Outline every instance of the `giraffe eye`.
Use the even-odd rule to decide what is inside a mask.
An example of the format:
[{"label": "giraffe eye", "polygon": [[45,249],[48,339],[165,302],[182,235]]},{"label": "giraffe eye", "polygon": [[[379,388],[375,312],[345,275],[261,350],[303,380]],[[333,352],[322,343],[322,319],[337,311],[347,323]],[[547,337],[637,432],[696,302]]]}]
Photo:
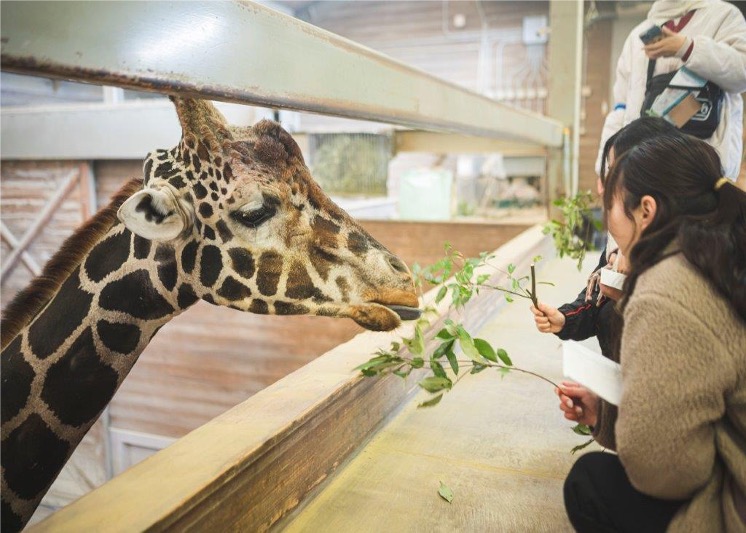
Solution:
[{"label": "giraffe eye", "polygon": [[276,207],[263,205],[261,207],[248,211],[236,211],[231,215],[236,221],[249,228],[256,228],[270,218],[276,213]]}]

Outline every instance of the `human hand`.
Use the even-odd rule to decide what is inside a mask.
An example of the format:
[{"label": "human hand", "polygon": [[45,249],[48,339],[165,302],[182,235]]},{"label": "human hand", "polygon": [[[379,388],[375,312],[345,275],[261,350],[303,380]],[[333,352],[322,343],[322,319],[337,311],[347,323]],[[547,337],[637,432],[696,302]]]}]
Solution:
[{"label": "human hand", "polygon": [[664,26],[662,28],[663,37],[656,41],[648,44],[644,46],[645,53],[649,59],[656,59],[662,57],[673,57],[683,47],[686,42],[686,37],[679,34]]},{"label": "human hand", "polygon": [[560,387],[555,389],[555,392],[558,396],[560,400],[560,410],[563,411],[565,419],[590,426],[595,426],[597,422],[599,399],[594,393],[577,383],[569,381],[562,381]]},{"label": "human hand", "polygon": [[532,305],[530,308],[534,316],[537,329],[541,332],[548,333],[557,333],[561,331],[566,323],[565,315],[555,308],[540,302],[538,304],[538,309]]}]

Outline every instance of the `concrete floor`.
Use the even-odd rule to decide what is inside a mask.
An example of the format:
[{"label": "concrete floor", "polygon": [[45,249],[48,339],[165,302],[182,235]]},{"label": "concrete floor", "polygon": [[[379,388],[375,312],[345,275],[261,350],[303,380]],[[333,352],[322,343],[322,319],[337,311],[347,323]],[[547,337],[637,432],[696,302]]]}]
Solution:
[{"label": "concrete floor", "polygon": [[[434,409],[416,409],[416,405],[428,397],[423,392],[401,409],[312,499],[279,529],[289,532],[380,532],[487,531],[491,532],[572,531],[563,507],[562,480],[577,457],[570,454],[571,448],[587,440],[570,431],[571,424],[561,417],[552,386],[532,376],[515,372],[502,378],[495,370],[465,377]],[[540,373],[556,382],[562,378],[560,342],[555,336],[537,332],[526,301],[521,300],[504,307],[477,335],[507,350],[516,366]],[[572,300],[584,285],[588,272],[597,262],[599,254],[588,254],[581,274],[574,261],[554,259],[540,263],[538,278],[556,283],[556,287],[539,286],[540,299],[557,306]],[[440,480],[454,491],[452,504],[437,496]],[[585,450],[601,448],[594,444]]]}]

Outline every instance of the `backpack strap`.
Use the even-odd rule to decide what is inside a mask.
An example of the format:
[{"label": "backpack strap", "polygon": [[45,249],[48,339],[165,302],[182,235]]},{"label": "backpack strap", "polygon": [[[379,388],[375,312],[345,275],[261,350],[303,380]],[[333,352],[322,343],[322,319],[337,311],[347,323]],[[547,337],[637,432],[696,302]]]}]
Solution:
[{"label": "backpack strap", "polygon": [[654,59],[648,61],[647,78],[646,82],[646,86],[649,84],[655,70],[656,60]]}]

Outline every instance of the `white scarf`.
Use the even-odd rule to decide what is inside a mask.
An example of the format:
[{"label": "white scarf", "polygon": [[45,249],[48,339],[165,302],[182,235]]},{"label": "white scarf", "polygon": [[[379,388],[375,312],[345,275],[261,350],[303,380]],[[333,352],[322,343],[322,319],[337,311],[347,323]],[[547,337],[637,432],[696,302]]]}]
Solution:
[{"label": "white scarf", "polygon": [[676,19],[693,10],[708,6],[718,0],[656,0],[653,4],[648,14],[648,19],[659,25],[663,25],[666,21]]}]

